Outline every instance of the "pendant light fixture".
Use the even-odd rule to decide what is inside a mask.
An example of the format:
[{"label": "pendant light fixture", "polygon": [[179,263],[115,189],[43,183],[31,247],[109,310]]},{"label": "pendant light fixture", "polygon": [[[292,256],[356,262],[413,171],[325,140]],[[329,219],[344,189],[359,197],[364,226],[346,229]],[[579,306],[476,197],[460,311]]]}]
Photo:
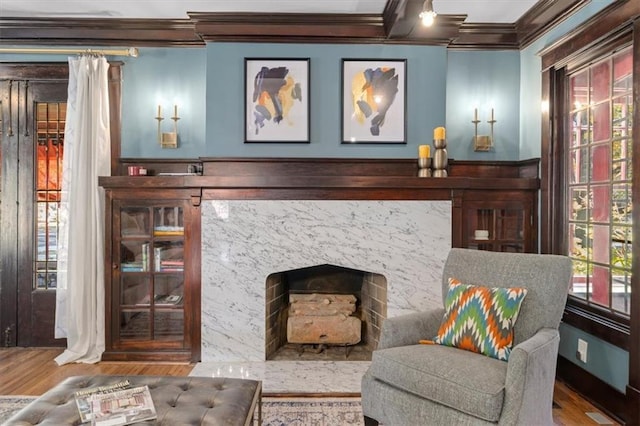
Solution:
[{"label": "pendant light fixture", "polygon": [[437,15],[433,8],[433,0],[425,0],[423,6],[422,11],[419,16],[424,26],[432,26],[434,22]]}]

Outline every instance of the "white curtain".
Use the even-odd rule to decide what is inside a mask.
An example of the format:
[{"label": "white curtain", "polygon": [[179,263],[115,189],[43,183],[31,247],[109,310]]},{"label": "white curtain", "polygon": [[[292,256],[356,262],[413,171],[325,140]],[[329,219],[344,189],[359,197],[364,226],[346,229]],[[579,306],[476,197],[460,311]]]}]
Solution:
[{"label": "white curtain", "polygon": [[55,338],[67,337],[67,349],[55,360],[60,365],[73,362],[94,363],[100,361],[105,346],[104,241],[104,191],[98,185],[98,176],[110,175],[110,139],[108,85],[108,64],[105,57],[84,56],[69,58],[69,80],[63,163],[61,206],[59,210],[58,263],[58,280],[55,322]]}]

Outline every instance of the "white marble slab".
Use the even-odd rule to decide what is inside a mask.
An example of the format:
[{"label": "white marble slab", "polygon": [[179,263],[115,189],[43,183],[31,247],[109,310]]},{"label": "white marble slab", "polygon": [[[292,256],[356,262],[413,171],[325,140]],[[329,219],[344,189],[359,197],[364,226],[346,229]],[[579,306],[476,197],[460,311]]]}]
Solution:
[{"label": "white marble slab", "polygon": [[268,361],[266,362],[242,362],[232,363],[218,362],[198,363],[191,372],[189,376],[212,377],[222,377],[258,380],[262,381],[263,394],[312,394],[323,393],[346,394],[359,394],[361,390],[361,380],[369,365],[370,361]]},{"label": "white marble slab", "polygon": [[451,244],[451,201],[339,201],[214,200],[202,202],[202,360],[220,362],[265,361],[265,298],[266,278],[273,273],[322,264],[330,264],[382,274],[387,280],[388,305],[387,317],[395,316],[441,305],[441,272]]}]

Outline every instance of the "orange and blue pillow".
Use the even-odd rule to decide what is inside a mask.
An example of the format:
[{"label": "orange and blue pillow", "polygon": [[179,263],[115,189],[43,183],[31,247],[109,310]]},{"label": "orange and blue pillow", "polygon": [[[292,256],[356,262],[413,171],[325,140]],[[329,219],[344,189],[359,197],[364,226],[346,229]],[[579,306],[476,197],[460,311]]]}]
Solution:
[{"label": "orange and blue pillow", "polygon": [[455,347],[486,355],[501,360],[507,361],[513,345],[514,333],[514,327],[523,301],[527,293],[527,289],[518,287],[509,288],[476,286],[464,284],[454,278],[450,278],[448,292],[445,298],[445,314],[433,343]]}]

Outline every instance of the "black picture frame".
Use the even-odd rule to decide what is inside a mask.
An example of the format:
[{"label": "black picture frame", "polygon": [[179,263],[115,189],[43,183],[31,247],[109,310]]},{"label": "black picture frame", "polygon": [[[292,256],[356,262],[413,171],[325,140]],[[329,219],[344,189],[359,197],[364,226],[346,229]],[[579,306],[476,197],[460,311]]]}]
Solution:
[{"label": "black picture frame", "polygon": [[406,98],[407,66],[407,59],[353,59],[343,58],[341,74],[341,132],[343,144],[407,144],[407,102]]}]

